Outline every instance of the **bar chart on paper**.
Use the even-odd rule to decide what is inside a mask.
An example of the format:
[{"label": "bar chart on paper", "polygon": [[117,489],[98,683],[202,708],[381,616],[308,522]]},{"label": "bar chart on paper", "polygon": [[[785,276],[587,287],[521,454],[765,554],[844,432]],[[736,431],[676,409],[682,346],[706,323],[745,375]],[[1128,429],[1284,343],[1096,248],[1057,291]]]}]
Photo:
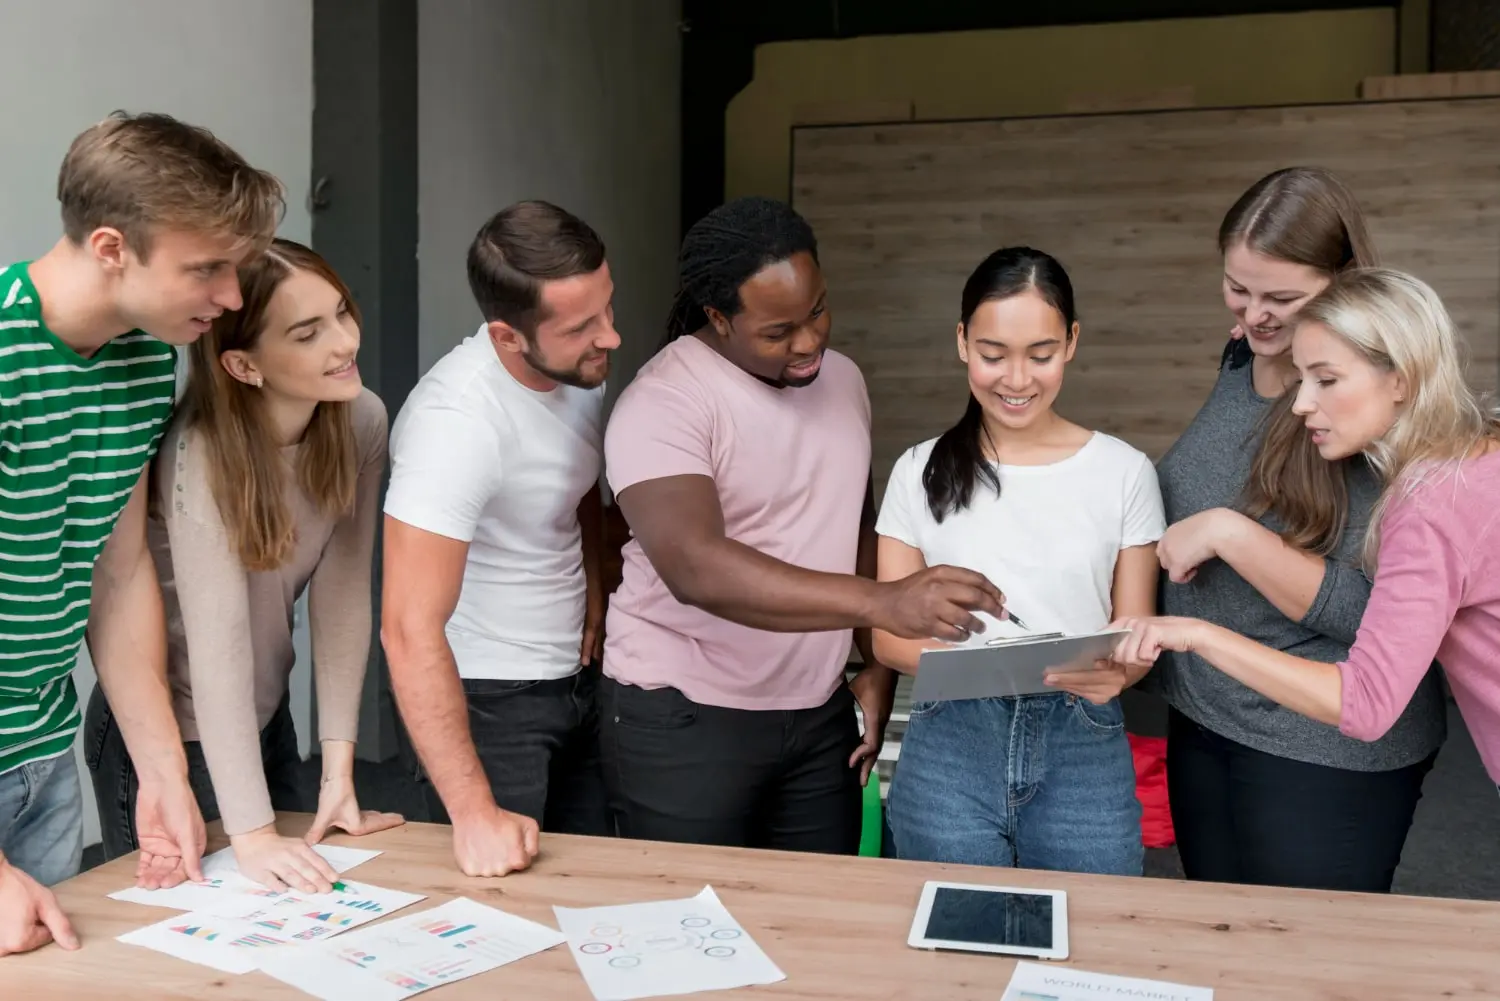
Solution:
[{"label": "bar chart on paper", "polygon": [[347,881],[331,894],[305,894],[259,888],[216,898],[199,910],[176,916],[120,936],[122,942],[149,948],[231,973],[248,973],[256,967],[256,955],[273,946],[300,946],[333,936],[425,898],[420,895]]},{"label": "bar chart on paper", "polygon": [[[147,890],[131,886],[107,895],[112,899],[193,912],[211,906],[221,900],[246,891],[264,889],[240,873],[232,848],[226,848],[204,857],[202,861],[203,881],[183,883],[168,889]],[[343,873],[381,854],[377,851],[319,844],[312,848],[338,873]]]},{"label": "bar chart on paper", "polygon": [[565,938],[556,930],[460,897],[429,910],[356,931],[308,949],[267,954],[256,966],[268,975],[326,1001],[355,996],[365,1001],[398,1001],[413,994],[480,974],[561,944]]}]

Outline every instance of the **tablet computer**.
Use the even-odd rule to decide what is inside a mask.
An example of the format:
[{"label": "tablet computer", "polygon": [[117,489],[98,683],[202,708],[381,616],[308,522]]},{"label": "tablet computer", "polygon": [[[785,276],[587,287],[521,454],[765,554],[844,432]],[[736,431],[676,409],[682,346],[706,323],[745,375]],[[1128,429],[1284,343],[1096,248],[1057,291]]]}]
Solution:
[{"label": "tablet computer", "polygon": [[914,948],[967,951],[1015,955],[1051,960],[1067,959],[1069,952],[1065,891],[928,881],[924,885],[907,943]]},{"label": "tablet computer", "polygon": [[1094,669],[1098,660],[1107,659],[1120,639],[1129,634],[1128,630],[1104,630],[1096,633],[1071,636],[1056,634],[1028,635],[985,641],[977,640],[962,646],[922,651],[910,699],[915,702],[1004,697],[1059,692],[1042,681],[1049,671],[1078,671]]}]

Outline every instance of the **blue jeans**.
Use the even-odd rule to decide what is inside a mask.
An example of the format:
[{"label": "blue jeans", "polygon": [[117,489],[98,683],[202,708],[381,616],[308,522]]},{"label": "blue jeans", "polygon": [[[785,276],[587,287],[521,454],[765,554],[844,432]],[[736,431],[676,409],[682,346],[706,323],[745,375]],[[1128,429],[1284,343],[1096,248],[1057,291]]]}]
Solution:
[{"label": "blue jeans", "polygon": [[70,751],[45,760],[26,763],[0,775],[0,847],[9,862],[42,884],[50,886],[76,875],[80,869],[82,850],[82,799],[80,782],[74,754]]},{"label": "blue jeans", "polygon": [[1065,693],[914,704],[889,795],[890,828],[896,856],[903,859],[1120,875],[1141,875],[1144,857],[1133,761],[1118,699],[1101,706]]}]

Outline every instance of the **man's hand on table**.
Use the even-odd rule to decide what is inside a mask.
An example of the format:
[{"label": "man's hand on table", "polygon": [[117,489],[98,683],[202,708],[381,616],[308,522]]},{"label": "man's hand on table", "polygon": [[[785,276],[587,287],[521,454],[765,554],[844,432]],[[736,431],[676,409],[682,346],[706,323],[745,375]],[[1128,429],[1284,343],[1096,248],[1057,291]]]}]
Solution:
[{"label": "man's hand on table", "polygon": [[470,876],[501,876],[528,868],[538,851],[539,829],[537,822],[531,818],[504,810],[495,805],[482,812],[453,820],[453,838],[455,859],[461,871]]},{"label": "man's hand on table", "polygon": [[65,950],[79,949],[78,939],[52,892],[9,863],[0,854],[0,956],[32,951],[54,940]]},{"label": "man's hand on table", "polygon": [[158,780],[142,773],[137,795],[136,829],[140,852],[137,871],[137,885],[146,889],[169,888],[188,880],[202,881],[201,858],[206,845],[206,832],[202,815],[185,775]]}]

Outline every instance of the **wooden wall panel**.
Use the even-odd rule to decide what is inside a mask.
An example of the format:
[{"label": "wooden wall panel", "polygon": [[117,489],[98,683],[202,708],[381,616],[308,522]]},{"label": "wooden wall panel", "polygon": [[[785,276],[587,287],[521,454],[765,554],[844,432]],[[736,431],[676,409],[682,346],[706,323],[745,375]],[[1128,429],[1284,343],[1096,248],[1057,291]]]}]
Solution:
[{"label": "wooden wall panel", "polygon": [[1500,372],[1500,99],[1477,99],[1121,114],[987,121],[802,128],[794,132],[793,202],[817,230],[834,316],[834,345],[858,361],[869,383],[873,406],[877,488],[902,450],[950,425],[965,405],[967,385],[953,345],[962,282],[983,257],[1001,245],[1030,244],[1062,259],[1075,284],[1083,332],[1060,402],[1061,410],[1077,422],[1119,435],[1157,458],[1175,439],[1207,395],[1232,320],[1222,301],[1216,235],[1222,216],[1246,186],[1271,170],[1290,165],[1319,165],[1341,173],[1364,205],[1383,261],[1423,277],[1441,293],[1470,341],[1475,385],[1492,391]]}]

